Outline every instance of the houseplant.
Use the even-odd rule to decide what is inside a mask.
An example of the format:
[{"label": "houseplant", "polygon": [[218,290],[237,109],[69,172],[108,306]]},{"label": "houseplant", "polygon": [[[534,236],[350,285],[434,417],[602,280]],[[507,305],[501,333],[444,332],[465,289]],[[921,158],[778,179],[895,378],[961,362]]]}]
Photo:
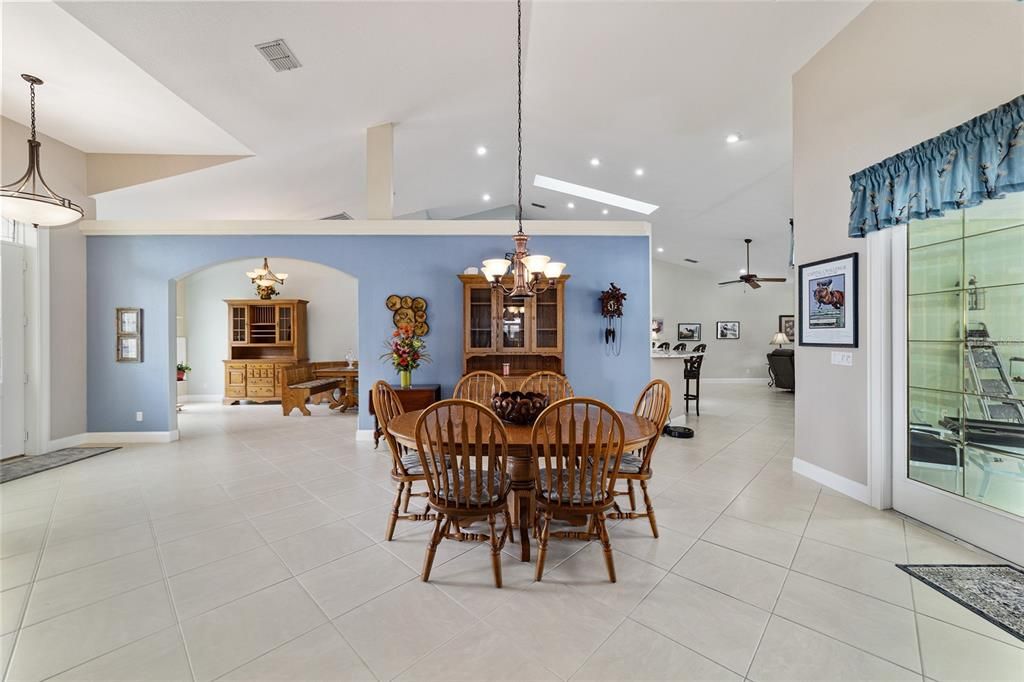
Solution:
[{"label": "houseplant", "polygon": [[186,373],[190,372],[192,369],[190,366],[184,363],[177,363],[177,381],[184,381]]},{"label": "houseplant", "polygon": [[403,324],[394,330],[390,339],[384,342],[388,350],[380,356],[381,359],[390,362],[399,375],[401,388],[408,388],[411,384],[411,374],[413,370],[418,369],[421,363],[430,362],[430,356],[426,352],[425,342],[415,334],[411,325]]}]

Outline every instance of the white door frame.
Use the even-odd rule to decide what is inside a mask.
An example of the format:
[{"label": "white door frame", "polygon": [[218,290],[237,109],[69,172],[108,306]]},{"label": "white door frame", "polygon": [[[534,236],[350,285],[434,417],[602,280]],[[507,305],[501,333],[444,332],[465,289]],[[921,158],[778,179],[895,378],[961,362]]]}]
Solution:
[{"label": "white door frame", "polygon": [[1003,511],[908,478],[907,473],[907,255],[907,232],[905,224],[888,229],[891,241],[892,379],[892,506],[898,511],[1018,564],[1024,564],[1024,519]]}]

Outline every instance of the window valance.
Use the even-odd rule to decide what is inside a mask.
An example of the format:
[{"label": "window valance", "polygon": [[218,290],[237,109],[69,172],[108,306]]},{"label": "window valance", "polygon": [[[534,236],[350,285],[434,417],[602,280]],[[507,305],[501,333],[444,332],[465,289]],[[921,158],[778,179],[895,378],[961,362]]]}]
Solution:
[{"label": "window valance", "polygon": [[864,237],[869,232],[916,220],[940,216],[948,209],[960,209],[976,205],[985,200],[1000,198],[1011,192],[1024,191],[1024,94],[1009,102],[851,176],[852,193],[849,230],[849,237]]}]

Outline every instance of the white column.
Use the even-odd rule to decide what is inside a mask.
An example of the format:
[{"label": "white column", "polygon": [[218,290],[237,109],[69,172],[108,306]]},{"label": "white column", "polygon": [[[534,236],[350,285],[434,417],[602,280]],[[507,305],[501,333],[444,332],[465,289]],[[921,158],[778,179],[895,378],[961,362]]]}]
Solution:
[{"label": "white column", "polygon": [[391,220],[393,216],[393,123],[385,123],[367,129],[367,175],[367,217],[372,220]]}]

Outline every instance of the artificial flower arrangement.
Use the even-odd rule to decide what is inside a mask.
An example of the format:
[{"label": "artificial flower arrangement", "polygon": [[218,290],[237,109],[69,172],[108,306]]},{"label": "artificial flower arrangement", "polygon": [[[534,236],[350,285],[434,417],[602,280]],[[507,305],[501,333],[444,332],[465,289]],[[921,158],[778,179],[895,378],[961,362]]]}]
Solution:
[{"label": "artificial flower arrangement", "polygon": [[430,357],[426,350],[426,345],[422,338],[415,334],[411,325],[404,324],[398,326],[393,332],[390,339],[384,342],[388,350],[380,356],[380,360],[388,360],[400,375],[402,387],[408,387],[411,383],[411,371],[419,368],[420,364],[430,362]]}]

